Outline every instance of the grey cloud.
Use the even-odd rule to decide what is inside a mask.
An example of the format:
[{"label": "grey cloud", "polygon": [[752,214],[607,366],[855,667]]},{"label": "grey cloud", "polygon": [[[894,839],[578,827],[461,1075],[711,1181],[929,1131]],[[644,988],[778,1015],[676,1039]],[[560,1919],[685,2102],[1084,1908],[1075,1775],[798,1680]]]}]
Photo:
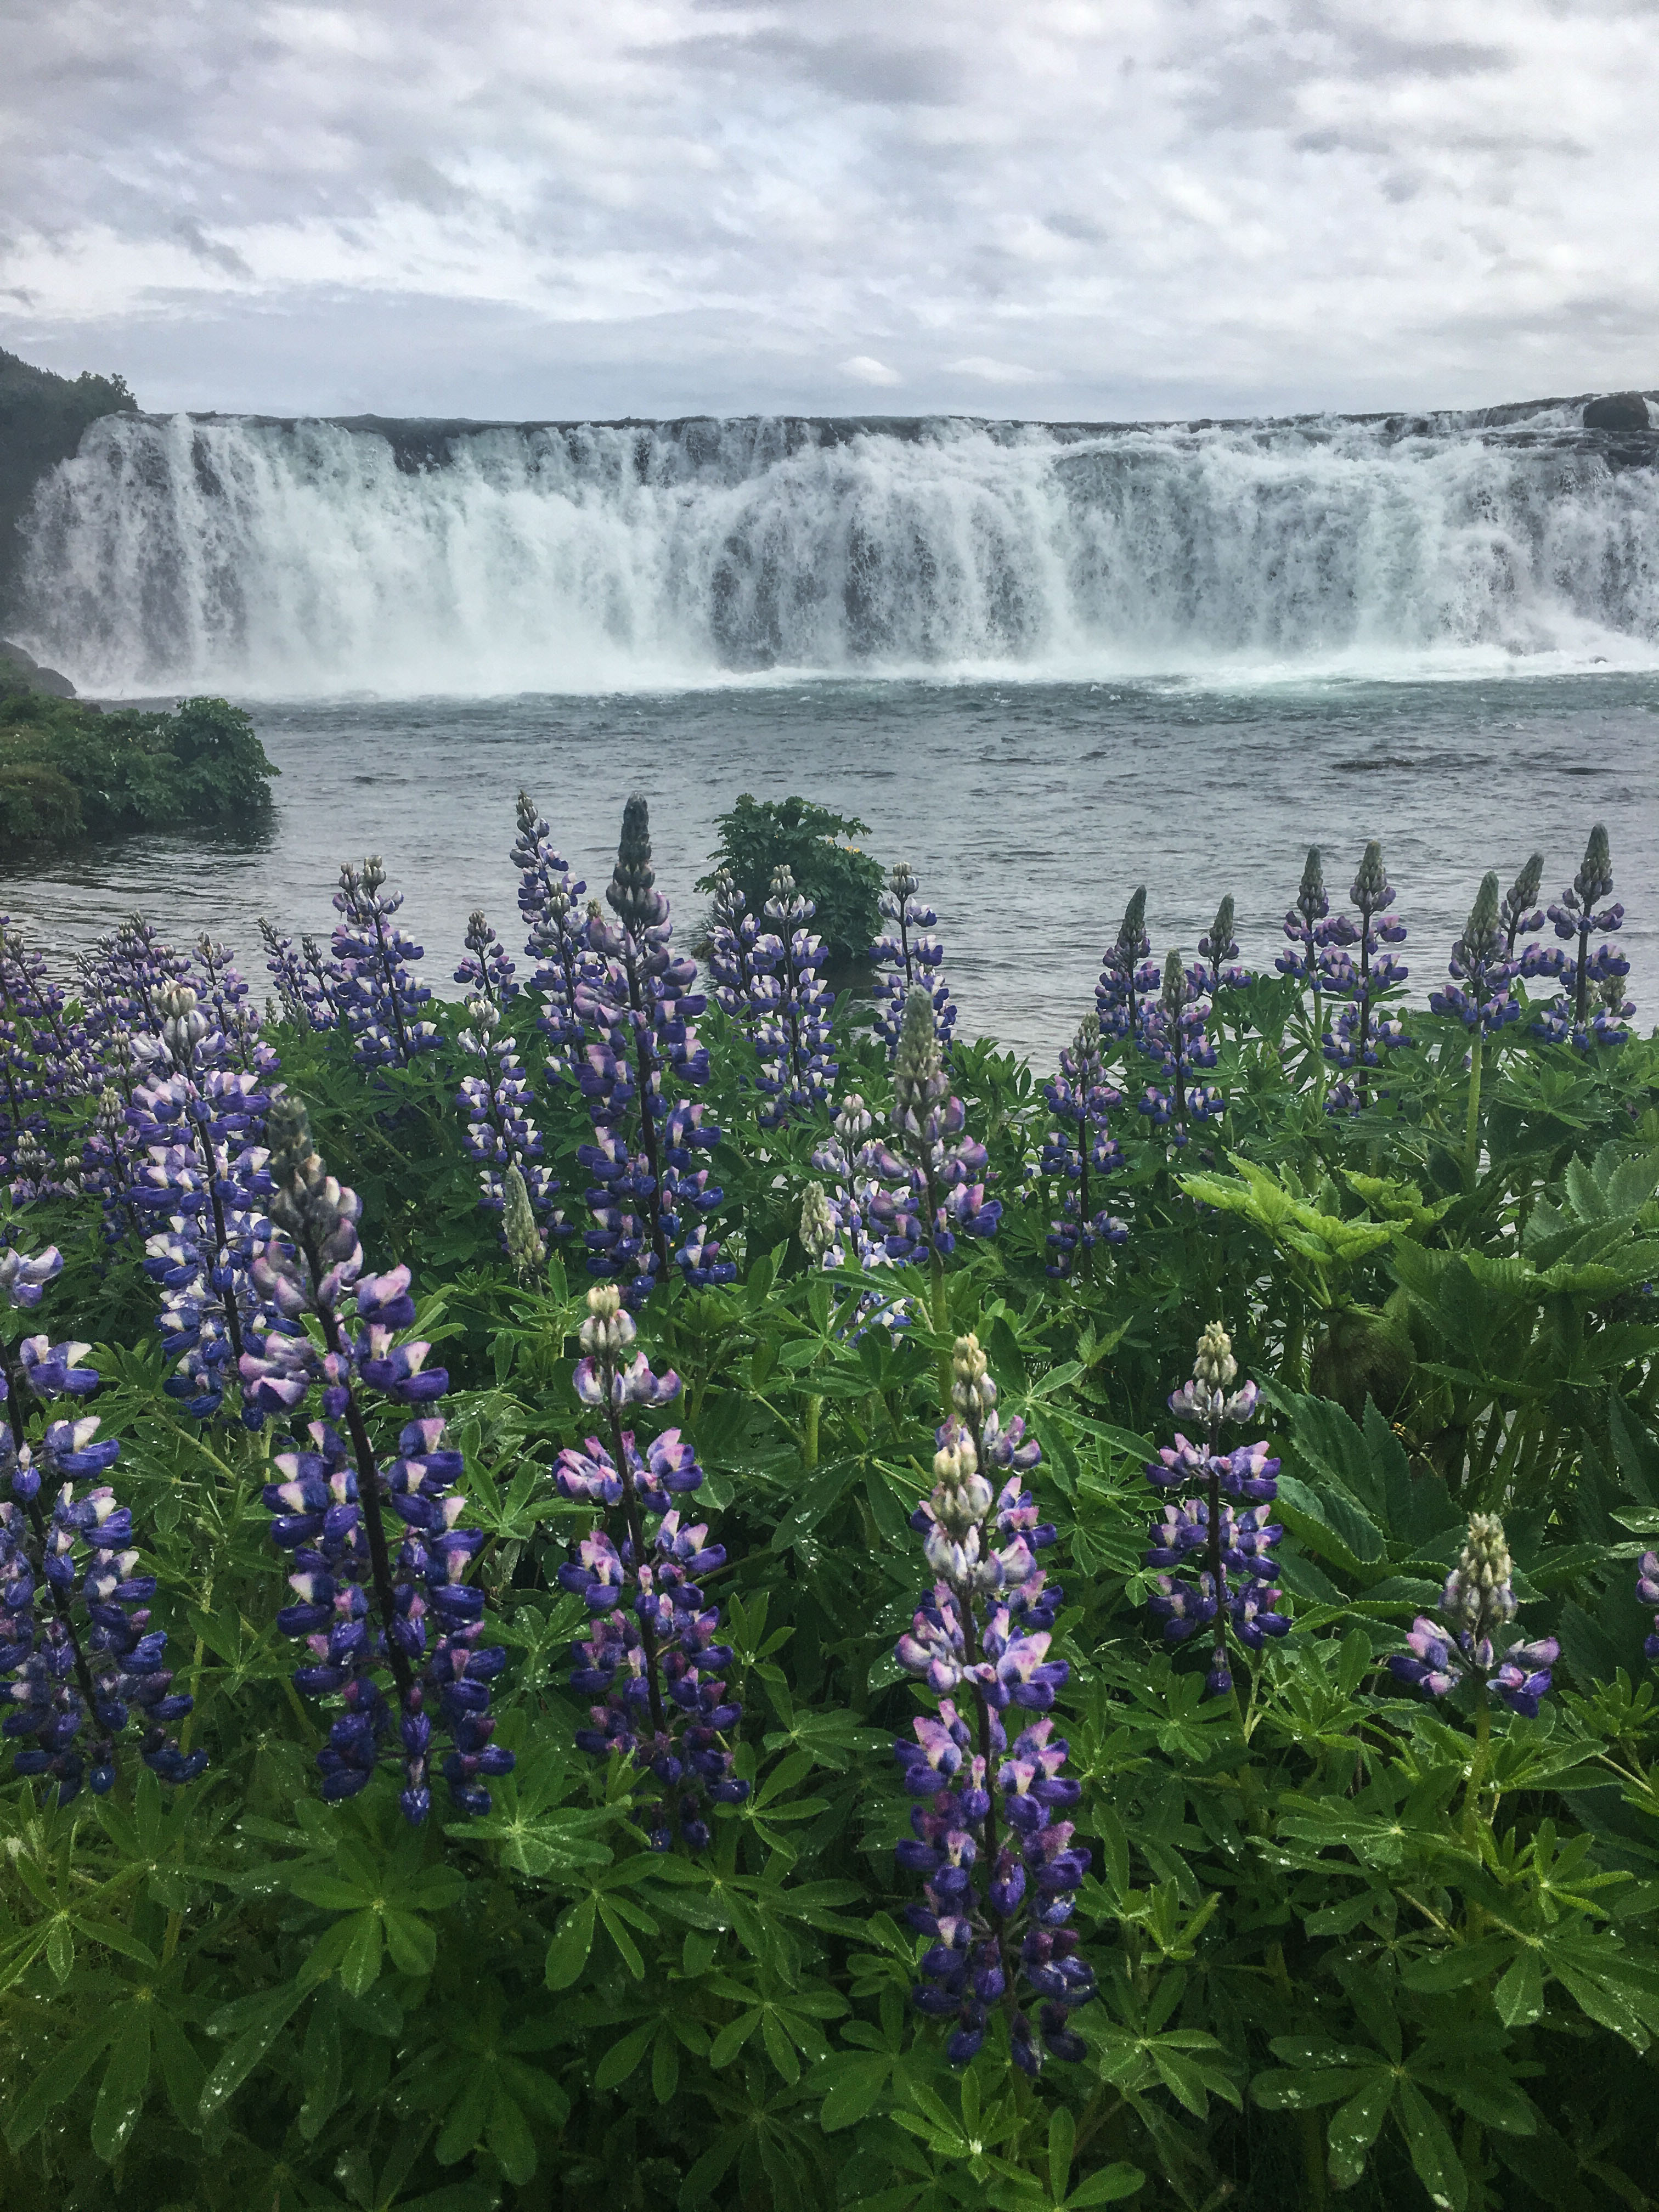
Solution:
[{"label": "grey cloud", "polygon": [[1480,402],[1523,380],[1564,390],[1651,380],[1659,248],[1629,215],[1651,195],[1650,121],[1659,83],[1651,13],[1620,0],[1394,0],[1385,17],[1371,0],[1122,0],[1091,13],[1066,0],[943,0],[900,17],[882,0],[352,0],[349,7],[237,0],[63,0],[9,15],[0,115],[0,343],[64,368],[120,366],[150,404],[541,416],[846,407],[850,361],[876,362],[909,407],[956,404],[984,363],[1040,368],[1043,412],[1078,419]]}]

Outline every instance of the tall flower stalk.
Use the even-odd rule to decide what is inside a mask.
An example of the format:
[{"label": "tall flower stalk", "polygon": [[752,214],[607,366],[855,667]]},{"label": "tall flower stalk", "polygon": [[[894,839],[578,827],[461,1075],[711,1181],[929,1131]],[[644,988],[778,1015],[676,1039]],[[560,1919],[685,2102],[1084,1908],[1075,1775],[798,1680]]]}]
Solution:
[{"label": "tall flower stalk", "polygon": [[1510,988],[1521,963],[1511,956],[1512,928],[1506,932],[1500,907],[1498,874],[1490,871],[1483,879],[1462,933],[1454,946],[1449,966],[1451,982],[1430,994],[1431,1011],[1461,1021],[1469,1032],[1469,1067],[1463,1153],[1464,1179],[1473,1188],[1480,1160],[1480,1115],[1486,1039],[1519,1018],[1522,1008]]},{"label": "tall flower stalk", "polygon": [[1106,951],[1096,990],[1097,1007],[1103,1036],[1138,1048],[1142,1042],[1145,1000],[1159,987],[1159,970],[1150,957],[1150,941],[1145,925],[1146,894],[1144,885],[1132,893],[1113,945]]},{"label": "tall flower stalk", "polygon": [[1591,951],[1593,938],[1610,939],[1621,929],[1625,908],[1618,902],[1600,905],[1614,889],[1609,842],[1606,827],[1597,823],[1591,831],[1584,857],[1572,882],[1547,911],[1557,938],[1575,948],[1570,954],[1560,948],[1529,947],[1522,971],[1528,976],[1553,975],[1562,980],[1563,990],[1533,1024],[1534,1031],[1547,1042],[1568,1042],[1583,1053],[1595,1045],[1618,1046],[1630,1036],[1624,1020],[1635,1008],[1625,997],[1623,980],[1629,973],[1629,960],[1616,944],[1604,941]]},{"label": "tall flower stalk", "polygon": [[1143,1016],[1141,1048],[1156,1062],[1159,1075],[1146,1086],[1137,1108],[1178,1147],[1189,1143],[1192,1131],[1223,1116],[1226,1102],[1220,1091],[1198,1079],[1217,1065],[1218,1054],[1207,1034],[1210,1003],[1200,995],[1177,949],[1167,954],[1159,997]]},{"label": "tall flower stalk", "polygon": [[[878,1148],[874,1163],[886,1186],[871,1198],[870,1213],[884,1228],[888,1255],[901,1262],[927,1253],[931,1274],[933,1327],[942,1334],[949,1333],[943,1264],[954,1249],[956,1234],[987,1238],[997,1233],[1001,1202],[985,1195],[986,1149],[967,1133],[965,1107],[950,1093],[931,993],[919,986],[907,999],[894,1071],[893,1149]],[[941,1352],[942,1392],[948,1355]]]},{"label": "tall flower stalk", "polygon": [[[205,1753],[182,1753],[168,1730],[193,1708],[191,1697],[173,1692],[165,1661],[166,1634],[149,1626],[156,1578],[140,1572],[131,1511],[99,1480],[119,1456],[117,1441],[99,1437],[97,1417],[54,1415],[55,1401],[82,1400],[98,1388],[99,1374],[83,1364],[90,1346],[76,1341],[53,1345],[46,1334],[19,1338],[0,1330],[0,1385],[5,1401],[0,1428],[0,1475],[9,1494],[0,1504],[0,1698],[7,1707],[0,1734],[17,1743],[12,1771],[55,1784],[59,1805],[70,1802],[83,1785],[104,1796],[117,1780],[117,1740],[136,1722],[141,1760],[165,1783],[189,1783],[206,1767]],[[54,1246],[31,1258],[14,1248],[0,1252],[0,1293],[9,1315],[33,1312],[64,1262]],[[37,1432],[31,1407],[42,1409]]]},{"label": "tall flower stalk", "polygon": [[[1090,1857],[1061,1814],[1079,1798],[1079,1784],[1061,1772],[1069,1748],[1047,1717],[1068,1668],[1047,1657],[1062,1592],[1047,1586],[1035,1554],[1054,1540],[1022,1479],[1041,1456],[1018,1418],[1004,1427],[995,1409],[996,1391],[976,1337],[957,1338],[950,1365],[950,1415],[937,1434],[933,1492],[913,1517],[933,1581],[895,1653],[899,1664],[940,1701],[893,1747],[912,1796],[912,1837],[896,1845],[898,1864],[925,1880],[923,1900],[907,1908],[910,1924],[931,1941],[912,1999],[921,2011],[954,2022],[946,2052],[951,2064],[965,2064],[977,2054],[994,2013],[1006,2018],[1013,2061],[1034,2075],[1047,2056],[1075,2062],[1085,2054],[1068,2015],[1094,1995],[1094,1978],[1067,1922]],[[1012,1707],[1033,1715],[1010,1746],[1005,1717]]]},{"label": "tall flower stalk", "polygon": [[[464,1814],[489,1811],[488,1778],[511,1771],[514,1754],[494,1745],[489,1686],[505,1663],[504,1649],[482,1646],[485,1599],[465,1577],[485,1538],[463,1524],[462,1455],[444,1443],[444,1420],[429,1410],[448,1387],[444,1370],[427,1367],[429,1343],[398,1340],[416,1320],[407,1267],[365,1276],[357,1196],[327,1174],[312,1144],[304,1107],[283,1097],[270,1109],[270,1216],[255,1254],[255,1279],[278,1319],[240,1361],[244,1388],[254,1408],[283,1419],[295,1433],[294,1448],[275,1455],[276,1480],[264,1492],[275,1543],[295,1556],[289,1583],[296,1601],[278,1613],[278,1628],[307,1644],[311,1659],[293,1675],[301,1694],[340,1704],[318,1759],[325,1799],[352,1797],[368,1785],[389,1748],[394,1718],[380,1677],[392,1678],[404,1818],[417,1824],[429,1814],[434,1707],[451,1739],[442,1769],[453,1802]],[[376,1449],[368,1424],[375,1401],[406,1414],[392,1458]],[[404,1533],[394,1553],[388,1521],[395,1516]],[[303,1408],[317,1413],[301,1431]]]},{"label": "tall flower stalk", "polygon": [[1407,925],[1391,911],[1397,895],[1385,872],[1380,843],[1374,840],[1366,845],[1350,894],[1358,913],[1357,923],[1342,915],[1333,921],[1346,958],[1331,975],[1330,991],[1346,1000],[1322,1039],[1323,1057],[1342,1075],[1326,1100],[1328,1113],[1357,1112],[1367,1103],[1370,1071],[1382,1066],[1384,1052],[1409,1046],[1412,1042],[1399,1015],[1386,1004],[1401,990],[1410,972],[1392,949],[1407,939]]},{"label": "tall flower stalk", "polygon": [[623,1421],[625,1409],[663,1407],[680,1395],[680,1378],[671,1370],[657,1376],[635,1345],[636,1328],[614,1285],[590,1290],[573,1385],[582,1405],[601,1410],[609,1436],[561,1452],[555,1476],[565,1497],[621,1513],[620,1545],[600,1520],[559,1571],[560,1585],[582,1598],[593,1619],[590,1636],[572,1644],[571,1687],[597,1699],[576,1745],[596,1758],[621,1753],[656,1780],[665,1794],[645,1814],[652,1849],[667,1851],[678,1838],[693,1852],[708,1847],[712,1806],[744,1802],[750,1786],[736,1774],[729,1738],[740,1724],[742,1711],[719,1675],[732,1663],[731,1647],[717,1643],[719,1608],[705,1605],[698,1579],[725,1565],[724,1549],[707,1543],[707,1525],[684,1526],[677,1499],[701,1487],[704,1474],[678,1429],[667,1430],[641,1449]]},{"label": "tall flower stalk", "polygon": [[1257,1385],[1249,1380],[1234,1390],[1237,1372],[1229,1336],[1219,1322],[1212,1322],[1200,1338],[1192,1377],[1168,1399],[1172,1412],[1197,1424],[1200,1440],[1193,1443],[1182,1432],[1144,1470],[1155,1491],[1189,1492],[1165,1505],[1151,1526],[1146,1565],[1158,1571],[1149,1602],[1167,1643],[1180,1644],[1206,1630],[1212,1643],[1206,1686],[1211,1694],[1228,1695],[1234,1686],[1229,1636],[1250,1654],[1259,1653],[1268,1638],[1287,1633],[1290,1620],[1277,1609],[1282,1595],[1273,1584],[1273,1552],[1283,1529],[1268,1518],[1280,1462],[1268,1455],[1265,1441],[1222,1450],[1223,1428],[1249,1423],[1258,1401]]},{"label": "tall flower stalk", "polygon": [[616,920],[591,916],[587,939],[596,958],[575,989],[575,1007],[587,1036],[579,1080],[593,1123],[592,1139],[577,1156],[594,1179],[586,1195],[596,1224],[586,1235],[589,1272],[617,1277],[629,1306],[638,1306],[677,1263],[687,1281],[699,1287],[734,1279],[735,1266],[724,1258],[705,1221],[724,1196],[696,1159],[719,1142],[719,1129],[704,1123],[702,1106],[672,1091],[701,1087],[708,1077],[708,1058],[694,1026],[707,1001],[694,991],[696,963],[674,953],[669,902],[654,886],[647,801],[637,795],[627,801],[616,866],[605,896]]},{"label": "tall flower stalk", "polygon": [[894,865],[879,904],[886,927],[872,949],[871,957],[879,971],[872,984],[871,995],[878,1011],[874,1032],[885,1042],[890,1058],[897,1053],[906,1008],[914,993],[921,988],[929,999],[937,1037],[942,1048],[949,1048],[957,1013],[943,973],[944,948],[935,934],[938,915],[921,901],[919,879],[907,862]]},{"label": "tall flower stalk", "polygon": [[526,792],[520,791],[517,801],[517,834],[511,857],[520,872],[518,904],[526,931],[525,950],[537,963],[531,986],[541,1002],[538,1022],[547,1041],[548,1066],[554,1072],[572,1070],[581,1055],[585,1031],[576,1004],[577,991],[594,963],[589,944],[590,915],[583,903],[586,883],[577,880],[552,844],[550,828]]},{"label": "tall flower stalk", "polygon": [[1097,1204],[1097,1180],[1117,1172],[1123,1165],[1121,1150],[1110,1133],[1109,1113],[1121,1103],[1121,1092],[1107,1081],[1100,1021],[1097,1013],[1084,1016],[1071,1047],[1060,1051],[1059,1073],[1044,1085],[1044,1097],[1059,1126],[1049,1133],[1041,1157],[1042,1173],[1063,1177],[1066,1184],[1060,1218],[1053,1223],[1047,1241],[1053,1255],[1046,1272],[1053,1278],[1067,1278],[1080,1263],[1086,1272],[1096,1243],[1121,1243],[1127,1237],[1127,1224]]},{"label": "tall flower stalk", "polygon": [[758,1082],[769,1102],[759,1116],[763,1127],[779,1127],[791,1117],[816,1112],[829,1095],[838,1066],[828,1054],[835,996],[822,979],[825,944],[810,930],[817,904],[800,894],[787,867],[775,870],[763,914],[771,927],[764,939],[772,972],[756,984],[764,983],[763,1012],[755,1028],[754,1040],[761,1064]]},{"label": "tall flower stalk", "polygon": [[333,933],[332,948],[340,978],[336,990],[347,1024],[356,1037],[356,1057],[362,1066],[410,1066],[418,1054],[441,1043],[438,1030],[422,1012],[432,996],[430,987],[416,981],[410,969],[424,953],[395,920],[404,895],[386,890],[387,873],[379,855],[369,855],[357,867],[344,862],[333,903],[340,917]]}]

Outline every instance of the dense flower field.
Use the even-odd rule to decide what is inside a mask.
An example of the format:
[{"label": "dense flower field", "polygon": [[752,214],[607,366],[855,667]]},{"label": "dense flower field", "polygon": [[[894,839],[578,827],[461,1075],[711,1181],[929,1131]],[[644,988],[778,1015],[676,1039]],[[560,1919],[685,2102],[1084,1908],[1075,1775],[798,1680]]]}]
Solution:
[{"label": "dense flower field", "polygon": [[1481,882],[1456,945],[1413,948],[1376,845],[1337,898],[1312,854],[1276,945],[1240,949],[1228,899],[1199,945],[1154,954],[1146,892],[1105,927],[1099,989],[1049,1073],[962,1038],[936,916],[908,867],[891,868],[870,989],[830,992],[802,834],[761,902],[717,870],[698,963],[653,875],[647,805],[630,799],[603,895],[591,897],[527,796],[502,834],[519,921],[475,915],[441,1001],[380,860],[342,867],[332,935],[292,943],[262,925],[264,978],[210,941],[179,950],[136,920],[64,980],[1,932],[0,1681],[5,1686],[0,2201],[13,2208],[623,2207],[1321,2207],[1589,2208],[1651,2202],[1658,2000],[1659,1047],[1631,1032],[1606,832],[1550,905],[1541,860]]}]

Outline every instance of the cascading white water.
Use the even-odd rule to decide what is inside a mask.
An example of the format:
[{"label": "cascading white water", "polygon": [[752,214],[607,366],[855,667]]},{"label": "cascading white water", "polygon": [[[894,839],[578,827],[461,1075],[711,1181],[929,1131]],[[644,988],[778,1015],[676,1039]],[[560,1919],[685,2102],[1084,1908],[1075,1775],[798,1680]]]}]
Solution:
[{"label": "cascading white water", "polygon": [[263,696],[570,691],[721,681],[750,672],[1084,676],[1455,672],[1459,668],[1659,665],[1659,477],[1648,452],[1578,431],[1576,409],[1522,415],[1092,430],[937,422],[889,426],[794,421],[507,428],[148,417],[106,418],[40,486],[28,527],[21,627],[30,647],[94,693],[222,690]]}]

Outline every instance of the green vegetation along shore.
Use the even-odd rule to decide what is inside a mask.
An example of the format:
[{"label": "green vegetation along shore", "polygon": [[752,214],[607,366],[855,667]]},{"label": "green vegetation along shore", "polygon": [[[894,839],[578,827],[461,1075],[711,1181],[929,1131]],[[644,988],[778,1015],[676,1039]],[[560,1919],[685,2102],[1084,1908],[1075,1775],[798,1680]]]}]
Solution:
[{"label": "green vegetation along shore", "polygon": [[245,712],[217,698],[189,699],[171,712],[124,709],[109,712],[38,689],[30,672],[0,655],[0,859],[15,860],[32,851],[165,823],[228,822],[259,814],[270,805],[270,780],[278,772],[266,755]]}]

